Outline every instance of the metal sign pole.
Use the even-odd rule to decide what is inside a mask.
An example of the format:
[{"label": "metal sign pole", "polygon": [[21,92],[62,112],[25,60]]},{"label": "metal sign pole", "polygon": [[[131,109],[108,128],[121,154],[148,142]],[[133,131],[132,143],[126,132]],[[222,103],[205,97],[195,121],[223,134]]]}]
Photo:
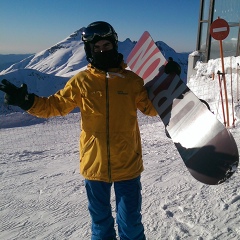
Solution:
[{"label": "metal sign pole", "polygon": [[222,74],[224,86],[225,99],[226,107],[227,127],[229,127],[229,113],[228,104],[227,87],[225,73],[224,61],[223,52],[222,40],[226,38],[228,35],[230,30],[229,25],[225,20],[218,17],[211,25],[210,29],[210,33],[213,38],[217,40],[219,40],[220,50],[220,54],[222,66]]}]

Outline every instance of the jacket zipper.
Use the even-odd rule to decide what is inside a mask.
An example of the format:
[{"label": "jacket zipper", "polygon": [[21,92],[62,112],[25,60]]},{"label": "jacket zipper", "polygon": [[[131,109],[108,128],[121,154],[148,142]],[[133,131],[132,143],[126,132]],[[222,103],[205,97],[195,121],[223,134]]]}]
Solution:
[{"label": "jacket zipper", "polygon": [[107,149],[107,154],[108,166],[108,170],[109,182],[113,181],[112,180],[111,176],[111,172],[110,155],[110,149],[109,132],[109,89],[108,82],[109,84],[108,80],[109,81],[108,73],[106,73],[106,133]]}]

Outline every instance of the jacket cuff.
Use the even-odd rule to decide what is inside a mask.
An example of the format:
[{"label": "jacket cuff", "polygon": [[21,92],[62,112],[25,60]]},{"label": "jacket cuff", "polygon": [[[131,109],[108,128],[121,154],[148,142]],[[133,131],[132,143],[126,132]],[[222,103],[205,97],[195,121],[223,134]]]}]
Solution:
[{"label": "jacket cuff", "polygon": [[24,102],[21,106],[19,106],[20,108],[26,111],[30,109],[33,105],[35,96],[35,94],[27,94],[26,96],[26,100]]}]

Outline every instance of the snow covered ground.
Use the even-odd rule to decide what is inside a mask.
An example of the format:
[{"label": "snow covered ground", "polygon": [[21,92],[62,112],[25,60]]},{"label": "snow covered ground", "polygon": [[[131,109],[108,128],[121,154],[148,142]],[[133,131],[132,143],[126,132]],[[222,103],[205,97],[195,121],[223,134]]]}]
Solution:
[{"label": "snow covered ground", "polygon": [[[79,135],[79,113],[72,113],[65,117],[61,117],[44,120],[40,120],[21,113],[14,113],[10,116],[1,116],[1,123],[6,121],[10,124],[4,128],[0,129],[1,152],[0,167],[1,184],[0,189],[0,239],[6,240],[39,239],[90,239],[90,219],[87,208],[87,202],[83,178],[79,173],[78,139]],[[142,185],[143,203],[142,212],[146,235],[148,240],[173,239],[240,239],[240,190],[239,173],[234,174],[228,182],[217,186],[208,186],[194,180],[186,169],[178,153],[170,139],[165,136],[164,128],[158,117],[151,118],[139,114],[139,120],[141,132],[143,149],[143,155],[145,170],[142,175]],[[240,143],[240,128],[235,128],[231,130],[238,144]],[[114,195],[112,197],[113,214],[115,214]]]}]

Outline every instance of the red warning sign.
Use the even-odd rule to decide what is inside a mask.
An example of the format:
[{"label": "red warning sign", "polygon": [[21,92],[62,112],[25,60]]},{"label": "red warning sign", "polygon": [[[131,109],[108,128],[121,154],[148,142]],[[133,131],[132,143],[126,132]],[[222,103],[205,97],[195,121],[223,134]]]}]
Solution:
[{"label": "red warning sign", "polygon": [[217,19],[211,24],[210,29],[210,33],[213,38],[217,40],[223,40],[228,36],[230,28],[229,29],[229,24],[223,19],[219,18]]}]

